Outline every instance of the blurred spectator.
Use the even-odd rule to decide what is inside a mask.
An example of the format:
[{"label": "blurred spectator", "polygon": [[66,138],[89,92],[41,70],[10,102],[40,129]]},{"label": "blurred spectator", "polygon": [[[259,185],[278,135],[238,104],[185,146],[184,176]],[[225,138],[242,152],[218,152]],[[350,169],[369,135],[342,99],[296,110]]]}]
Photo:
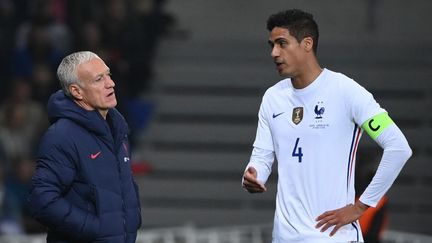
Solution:
[{"label": "blurred spectator", "polygon": [[84,23],[89,22],[94,22],[98,23],[103,20],[103,16],[104,9],[106,5],[106,0],[90,0],[92,1],[84,0],[75,0],[71,1],[67,1],[66,5],[67,11],[67,22],[69,27],[73,33],[79,33]]},{"label": "blurred spectator", "polygon": [[[61,54],[58,50],[54,49],[50,42],[49,42],[46,30],[43,26],[39,25],[35,25],[27,30],[23,30],[27,26],[21,26],[22,32],[27,32],[23,37],[18,37],[17,43],[22,42],[22,44],[20,44],[14,49],[13,54],[13,72],[14,76],[29,78],[31,77],[35,63],[41,62],[42,63],[48,63],[53,73],[55,65],[59,63]],[[19,40],[25,37],[27,37],[23,40]]]},{"label": "blurred spectator", "polygon": [[32,76],[34,66],[38,63],[43,63],[48,64],[52,72],[54,72],[63,55],[70,50],[70,34],[68,28],[63,24],[55,20],[53,4],[56,1],[50,0],[34,0],[29,6],[31,9],[31,19],[20,24],[17,31],[16,38],[16,46],[13,52],[13,68],[15,76],[25,77],[28,78]]},{"label": "blurred spectator", "polygon": [[131,96],[130,90],[128,90],[127,85],[136,81],[129,76],[130,70],[130,60],[126,60],[125,51],[127,47],[126,36],[127,29],[129,25],[129,21],[130,17],[129,12],[129,6],[127,1],[117,0],[108,0],[106,6],[102,21],[99,23],[100,25],[105,51],[104,59],[114,75],[116,80],[120,80],[116,84],[116,93],[119,94],[119,102],[117,107],[122,113],[124,110],[123,105],[123,101]]},{"label": "blurred spectator", "polygon": [[32,160],[24,158],[18,158],[12,163],[14,164],[13,173],[7,175],[5,179],[4,190],[4,194],[2,206],[2,212],[0,224],[0,233],[5,234],[17,234],[43,232],[43,227],[32,218],[26,207],[27,196],[29,191],[31,179],[35,168],[34,162]]},{"label": "blurred spectator", "polygon": [[2,191],[0,218],[0,234],[21,234],[31,232],[41,232],[41,226],[31,218],[26,209],[25,204],[28,191],[29,181],[33,172],[34,166],[33,159],[40,134],[47,127],[47,123],[42,105],[38,102],[32,99],[32,91],[31,84],[24,80],[16,78],[13,83],[7,97],[0,107],[0,149],[1,171],[3,176],[1,179]]},{"label": "blurred spectator", "polygon": [[[55,70],[62,56],[72,51],[81,50],[90,50],[101,56],[112,69],[113,74],[121,81],[117,87],[119,96],[133,99],[151,88],[153,62],[158,43],[161,37],[172,34],[175,23],[175,18],[164,10],[165,0],[132,0],[128,1],[118,0],[95,0],[91,1],[77,0],[72,1],[62,0],[15,0],[0,0],[0,45],[6,54],[0,60],[3,73],[12,72],[4,78],[8,81],[10,76],[28,78],[36,83],[35,89],[37,100],[46,101],[44,94],[52,93],[47,68],[51,71],[51,77],[55,77]],[[119,104],[119,109],[123,109],[123,104]],[[40,92],[47,87],[47,92]]]},{"label": "blurred spectator", "polygon": [[[10,70],[11,70],[11,52],[13,45],[14,41],[13,39],[15,27],[14,25],[15,21],[14,16],[14,6],[12,1],[6,0],[0,0],[0,72],[2,75],[2,83],[4,88],[5,81],[8,81],[11,74]],[[5,95],[7,90],[3,89],[0,92],[1,101]],[[8,85],[6,82],[6,87]]]},{"label": "blurred spectator", "polygon": [[5,165],[9,164],[9,162],[8,162],[2,146],[0,144],[0,219],[2,216],[2,212],[3,214],[2,208],[3,208],[4,192],[4,173],[5,175],[4,169]]},{"label": "blurred spectator", "polygon": [[132,0],[132,7],[133,13],[128,27],[127,38],[127,46],[125,52],[130,62],[130,76],[134,81],[129,84],[130,95],[135,96],[137,95],[137,91],[148,90],[151,88],[151,82],[153,71],[153,64],[159,41],[162,37],[170,34],[175,26],[175,18],[170,14],[164,11],[165,0]]},{"label": "blurred spectator", "polygon": [[[44,110],[41,104],[35,101],[31,97],[31,88],[29,83],[22,80],[16,80],[13,85],[10,95],[0,107],[0,145],[4,148],[6,156],[9,161],[22,157],[29,158],[33,157],[37,144],[37,140],[42,131],[47,127],[47,122],[44,115]],[[8,171],[10,166],[6,165],[5,169]]]},{"label": "blurred spectator", "polygon": [[28,19],[21,24],[18,30],[17,42],[19,47],[26,46],[27,36],[30,31],[33,27],[43,27],[46,37],[46,41],[56,50],[62,53],[70,51],[71,43],[71,34],[69,29],[64,22],[66,12],[64,0],[32,0],[34,1],[29,1],[28,8],[29,9],[30,19]]},{"label": "blurred spectator", "polygon": [[[158,41],[168,30],[170,25],[174,23],[174,18],[163,10],[163,0],[133,0],[129,1],[115,0],[104,1],[103,6],[100,0],[82,5],[82,0],[69,2],[70,11],[68,22],[72,24],[71,29],[76,32],[73,50],[91,50],[103,58],[110,67],[115,79],[120,81],[116,83],[116,94],[120,97],[117,107],[126,117],[129,122],[133,119],[131,129],[141,129],[145,126],[137,123],[146,123],[147,118],[151,116],[152,104],[141,100],[140,96],[151,88],[153,63]],[[135,116],[135,112],[145,113],[139,117]]]},{"label": "blurred spectator", "polygon": [[[126,59],[128,60],[128,72],[123,76],[128,82],[121,83],[121,93],[124,96],[122,105],[123,111],[129,123],[131,130],[141,130],[146,127],[152,116],[154,109],[154,105],[151,101],[143,99],[140,95],[149,93],[152,88],[153,71],[154,69],[153,65],[157,50],[158,44],[163,37],[170,36],[174,31],[175,23],[175,18],[164,10],[165,0],[132,0],[129,7],[131,13],[128,20],[128,24],[125,32],[124,41],[125,42],[123,51]],[[135,146],[136,137],[132,136],[131,141],[132,146]],[[135,136],[140,133],[131,133]]]},{"label": "blurred spectator", "polygon": [[90,20],[83,23],[81,27],[76,36],[77,38],[75,42],[75,49],[80,50],[91,50],[95,53],[102,58],[107,58],[107,50],[102,40],[102,34],[98,24],[94,20]]},{"label": "blurred spectator", "polygon": [[56,80],[56,76],[51,70],[47,63],[35,63],[32,73],[31,81],[34,99],[44,105],[46,104],[50,95],[55,91],[60,88]]}]

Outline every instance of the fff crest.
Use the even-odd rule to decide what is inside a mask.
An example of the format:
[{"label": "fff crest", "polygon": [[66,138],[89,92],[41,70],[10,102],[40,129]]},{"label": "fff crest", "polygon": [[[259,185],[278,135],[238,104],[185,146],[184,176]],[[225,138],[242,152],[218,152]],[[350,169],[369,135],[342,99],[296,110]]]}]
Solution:
[{"label": "fff crest", "polygon": [[302,121],[303,117],[303,107],[295,107],[294,109],[293,107],[292,119],[293,123],[297,125]]}]

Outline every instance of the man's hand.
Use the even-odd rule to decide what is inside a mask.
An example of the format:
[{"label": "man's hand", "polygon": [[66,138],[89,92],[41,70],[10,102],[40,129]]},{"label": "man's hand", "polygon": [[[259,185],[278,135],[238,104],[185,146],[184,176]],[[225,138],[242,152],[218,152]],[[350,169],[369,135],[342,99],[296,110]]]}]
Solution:
[{"label": "man's hand", "polygon": [[336,233],[338,229],[345,225],[353,222],[357,220],[366,210],[370,206],[368,206],[358,201],[354,205],[350,204],[344,207],[334,210],[326,212],[322,214],[316,219],[317,223],[316,228],[321,228],[321,232],[326,231],[330,226],[335,226],[333,230],[331,231],[330,236],[332,236]]},{"label": "man's hand", "polygon": [[267,190],[265,186],[257,180],[257,172],[255,168],[253,167],[249,167],[245,172],[243,178],[243,188],[245,188],[248,192],[253,193],[261,193],[266,191]]}]

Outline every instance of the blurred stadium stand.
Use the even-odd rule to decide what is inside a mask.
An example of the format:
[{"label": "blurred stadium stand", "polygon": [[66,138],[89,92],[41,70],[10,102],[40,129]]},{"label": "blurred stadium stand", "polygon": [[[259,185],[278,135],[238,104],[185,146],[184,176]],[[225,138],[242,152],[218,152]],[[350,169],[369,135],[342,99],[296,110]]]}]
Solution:
[{"label": "blurred stadium stand", "polygon": [[[398,231],[428,234],[432,236],[432,164],[432,113],[428,112],[432,107],[432,31],[427,23],[432,7],[432,2],[425,0],[402,1],[377,0],[371,11],[369,7],[370,1],[351,1],[349,5],[343,6],[336,0],[307,2],[303,1],[231,1],[227,0],[207,1],[190,0],[186,1],[170,1],[166,7],[178,17],[179,25],[190,31],[187,39],[166,39],[162,41],[155,65],[155,116],[149,128],[143,131],[136,156],[150,162],[153,169],[151,173],[137,177],[141,191],[144,228],[175,226],[191,223],[200,227],[270,223],[273,219],[276,184],[276,174],[269,179],[268,192],[262,195],[253,195],[243,192],[240,185],[242,172],[249,158],[255,134],[259,105],[264,91],[280,79],[277,74],[270,58],[265,22],[269,14],[283,9],[295,7],[314,12],[321,32],[318,54],[322,66],[348,75],[372,92],[377,100],[389,113],[406,135],[415,153],[389,192],[389,242],[402,242],[393,237]],[[365,134],[359,150],[373,153],[380,148]]]}]

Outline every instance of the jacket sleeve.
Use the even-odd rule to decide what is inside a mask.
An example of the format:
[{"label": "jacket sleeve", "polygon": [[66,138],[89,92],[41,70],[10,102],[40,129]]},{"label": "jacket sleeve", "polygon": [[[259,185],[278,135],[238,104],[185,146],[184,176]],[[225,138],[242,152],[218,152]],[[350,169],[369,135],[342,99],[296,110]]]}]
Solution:
[{"label": "jacket sleeve", "polygon": [[74,145],[63,136],[55,135],[48,132],[43,139],[40,146],[35,173],[32,179],[32,187],[28,198],[29,208],[33,217],[49,228],[49,231],[51,231],[74,238],[80,237],[80,239],[95,239],[99,230],[99,219],[95,214],[77,207],[63,197],[69,189],[74,181],[76,170],[75,164],[73,161],[78,159]]}]

